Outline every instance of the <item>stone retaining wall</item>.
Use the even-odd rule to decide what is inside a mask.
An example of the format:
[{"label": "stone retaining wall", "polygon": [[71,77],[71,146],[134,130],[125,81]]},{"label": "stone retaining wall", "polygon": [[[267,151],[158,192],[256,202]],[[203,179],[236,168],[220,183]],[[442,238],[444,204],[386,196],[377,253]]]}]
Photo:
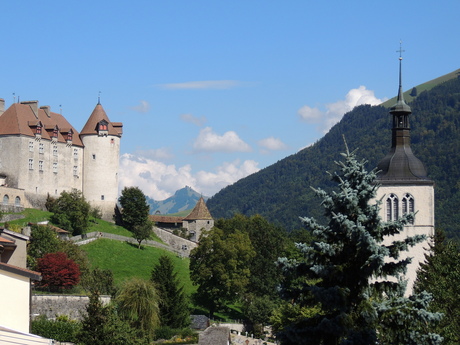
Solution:
[{"label": "stone retaining wall", "polygon": [[[33,295],[31,299],[31,314],[32,318],[43,315],[50,319],[54,319],[58,315],[65,315],[76,320],[82,320],[82,316],[86,314],[86,308],[89,302],[89,296],[67,295]],[[110,296],[101,296],[102,303],[105,305],[109,303],[111,298]]]}]

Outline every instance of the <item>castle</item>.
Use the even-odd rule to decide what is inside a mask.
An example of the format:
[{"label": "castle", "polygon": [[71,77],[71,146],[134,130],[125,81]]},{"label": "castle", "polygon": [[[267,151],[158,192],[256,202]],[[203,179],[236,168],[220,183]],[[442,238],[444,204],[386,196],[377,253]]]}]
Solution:
[{"label": "castle", "polygon": [[110,121],[99,101],[80,133],[60,114],[52,112],[49,106],[39,106],[38,101],[28,101],[15,103],[5,110],[5,100],[0,98],[0,201],[3,209],[31,208],[44,208],[47,196],[58,197],[62,191],[80,190],[91,206],[99,208],[104,219],[112,219],[118,196],[118,177],[120,142],[122,134],[122,123]]}]

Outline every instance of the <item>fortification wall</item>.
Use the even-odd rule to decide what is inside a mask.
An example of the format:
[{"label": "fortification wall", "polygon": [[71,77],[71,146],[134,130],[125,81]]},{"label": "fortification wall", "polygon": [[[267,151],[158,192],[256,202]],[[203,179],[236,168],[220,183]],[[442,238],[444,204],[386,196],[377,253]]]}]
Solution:
[{"label": "fortification wall", "polygon": [[174,251],[180,254],[185,257],[189,257],[190,253],[193,248],[197,247],[198,243],[183,238],[179,236],[173,234],[171,231],[153,226],[153,230],[158,237],[163,241],[169,245]]}]

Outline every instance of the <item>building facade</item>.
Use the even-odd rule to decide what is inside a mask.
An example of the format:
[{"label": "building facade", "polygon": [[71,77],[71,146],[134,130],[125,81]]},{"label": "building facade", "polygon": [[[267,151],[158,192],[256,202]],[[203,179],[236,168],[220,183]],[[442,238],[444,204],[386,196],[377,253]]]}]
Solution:
[{"label": "building facade", "polygon": [[412,112],[410,107],[405,103],[402,89],[401,74],[401,63],[402,59],[400,56],[399,83],[399,90],[396,104],[389,110],[392,117],[392,143],[390,151],[378,164],[378,175],[377,182],[380,186],[377,192],[376,199],[382,201],[380,218],[385,221],[393,221],[408,213],[415,213],[414,221],[404,227],[404,231],[388,240],[402,241],[408,237],[418,235],[425,235],[427,239],[416,245],[401,255],[400,260],[409,257],[413,259],[408,267],[406,276],[407,282],[406,294],[411,295],[418,269],[429,251],[431,238],[434,234],[435,229],[434,210],[434,182],[428,178],[426,169],[421,161],[413,154],[410,144],[410,130],[409,117]]},{"label": "building facade", "polygon": [[[60,114],[52,112],[49,106],[39,107],[38,101],[30,101],[15,103],[5,110],[5,101],[0,98],[0,185],[7,188],[23,190],[25,200],[21,203],[27,207],[44,208],[47,196],[58,197],[62,191],[80,190],[93,207],[99,207],[105,219],[111,219],[115,207],[118,190],[118,164],[122,123],[111,123],[99,102],[80,133]],[[18,199],[14,197],[10,202],[18,203]],[[9,196],[2,201],[4,205]]]}]

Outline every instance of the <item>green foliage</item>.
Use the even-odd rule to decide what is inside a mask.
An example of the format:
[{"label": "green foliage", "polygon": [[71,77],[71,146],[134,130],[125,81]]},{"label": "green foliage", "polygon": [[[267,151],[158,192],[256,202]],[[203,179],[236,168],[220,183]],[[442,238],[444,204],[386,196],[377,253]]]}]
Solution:
[{"label": "green foliage", "polygon": [[31,228],[30,243],[27,249],[28,259],[28,267],[35,270],[36,264],[36,260],[43,257],[46,254],[50,253],[55,252],[59,245],[60,240],[58,238],[55,231],[50,227],[46,225],[32,225]]},{"label": "green foliage", "polygon": [[235,229],[227,232],[216,227],[203,233],[200,237],[200,245],[192,250],[190,257],[190,272],[193,283],[198,286],[197,292],[195,297],[197,302],[209,310],[211,318],[215,311],[225,304],[236,301],[245,292],[250,280],[250,270],[249,265],[255,253],[248,234]]},{"label": "green foliage", "polygon": [[159,324],[159,310],[158,306],[159,302],[159,296],[152,282],[134,278],[124,283],[116,297],[117,308],[120,316],[141,333],[151,339],[153,339],[155,329],[156,329]]},{"label": "green foliage", "polygon": [[137,187],[124,187],[119,198],[119,201],[122,208],[122,212],[121,212],[123,224],[128,230],[133,231],[136,226],[141,226],[148,222],[149,208],[144,193]]},{"label": "green foliage", "polygon": [[[337,190],[330,193],[319,189],[315,192],[321,198],[325,216],[328,220],[327,225],[321,225],[313,218],[302,218],[303,222],[312,232],[316,239],[309,245],[299,243],[298,248],[304,256],[303,260],[289,260],[283,257],[279,261],[284,270],[286,278],[282,289],[283,297],[294,305],[298,305],[301,312],[309,312],[320,305],[321,312],[309,317],[293,317],[293,323],[285,325],[279,335],[282,344],[308,344],[312,343],[328,345],[345,344],[374,344],[378,341],[377,325],[386,331],[388,327],[392,327],[393,334],[382,340],[389,343],[410,344],[406,342],[398,342],[397,334],[406,334],[411,343],[417,341],[421,344],[438,344],[439,337],[433,336],[427,331],[440,316],[427,311],[428,299],[425,295],[415,296],[408,299],[403,297],[404,285],[401,280],[410,259],[398,260],[401,252],[423,240],[424,236],[416,236],[385,244],[383,240],[391,235],[396,235],[403,231],[403,226],[414,217],[411,213],[394,222],[382,223],[379,214],[379,204],[370,203],[376,194],[377,186],[374,182],[376,176],[374,171],[368,172],[365,168],[365,161],[358,162],[353,152],[344,155],[344,162],[338,162],[339,172],[332,175],[332,181],[338,184]],[[396,315],[405,320],[402,325],[389,315]],[[398,281],[387,281],[388,276],[398,279]]]},{"label": "green foliage", "polygon": [[[316,186],[328,191],[333,186],[324,171],[334,171],[333,160],[338,160],[343,134],[351,147],[358,147],[363,158],[368,161],[367,167],[373,169],[389,150],[391,145],[391,118],[386,107],[363,105],[355,108],[344,116],[327,134],[313,145],[281,160],[276,163],[225,188],[208,200],[207,206],[215,218],[231,218],[234,214],[239,213],[249,216],[259,214],[274,224],[278,224],[289,230],[298,228],[300,224],[297,215],[308,214],[321,221],[326,220],[322,213],[321,207],[309,186]],[[417,157],[425,164],[429,177],[436,182],[435,206],[437,226],[444,229],[449,237],[457,237],[458,227],[460,220],[460,185],[460,165],[451,163],[460,161],[460,79],[455,78],[424,92],[418,87],[418,96],[410,105],[412,109],[411,122],[412,149]]]},{"label": "green foliage", "polygon": [[81,284],[85,290],[91,294],[104,295],[109,295],[113,296],[115,294],[116,290],[112,271],[107,269],[101,269],[97,267],[88,272],[82,279]]},{"label": "green foliage", "polygon": [[178,276],[175,270],[173,261],[170,256],[163,255],[159,259],[158,263],[153,267],[151,280],[155,285],[159,298],[159,317],[162,325],[177,329],[187,327],[190,323],[190,313],[188,303],[188,299],[185,294],[183,285],[179,281]]},{"label": "green foliage", "polygon": [[82,278],[88,274],[90,268],[90,264],[86,252],[82,248],[73,242],[66,240],[59,240],[58,243],[57,248],[54,250],[65,253],[69,259],[73,261],[78,265]]},{"label": "green foliage", "polygon": [[143,337],[138,335],[135,329],[131,328],[129,324],[121,320],[118,316],[114,307],[110,305],[108,306],[103,306],[98,294],[92,294],[87,309],[87,315],[84,316],[81,329],[77,336],[77,343],[83,345],[91,345],[95,344],[102,345],[127,345],[148,344],[147,340]]},{"label": "green foliage", "polygon": [[433,300],[430,306],[430,310],[436,312],[441,312],[444,316],[437,326],[436,330],[444,339],[443,344],[448,345],[460,344],[460,296],[457,289],[460,285],[460,268],[458,264],[460,259],[460,255],[458,245],[454,240],[445,240],[445,235],[443,231],[437,229],[434,239],[434,244],[432,247],[432,255],[426,256],[426,262],[421,265],[414,288],[416,292],[426,291],[432,294]]},{"label": "green foliage", "polygon": [[72,233],[74,236],[82,234],[86,232],[89,226],[89,217],[91,209],[90,205],[85,199],[81,191],[74,189],[70,192],[63,191],[58,199],[53,202],[48,204],[50,211],[54,213],[50,218],[51,222],[57,226],[62,228]]},{"label": "green foliage", "polygon": [[132,229],[132,236],[137,240],[138,244],[138,248],[140,249],[142,240],[143,241],[151,238],[153,234],[153,224],[152,222],[147,220],[145,223],[135,225]]},{"label": "green foliage", "polygon": [[31,333],[47,338],[62,342],[77,342],[77,335],[80,331],[81,325],[78,321],[71,320],[67,317],[60,316],[55,319],[57,320],[51,320],[47,319],[43,314],[31,321]]}]

